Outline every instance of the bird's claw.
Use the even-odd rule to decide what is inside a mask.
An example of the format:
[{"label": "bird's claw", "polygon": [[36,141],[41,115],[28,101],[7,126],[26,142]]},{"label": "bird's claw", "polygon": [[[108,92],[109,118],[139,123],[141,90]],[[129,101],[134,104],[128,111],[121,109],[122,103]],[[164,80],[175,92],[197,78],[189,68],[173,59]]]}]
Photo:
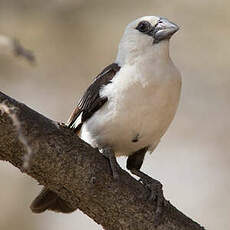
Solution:
[{"label": "bird's claw", "polygon": [[158,200],[160,198],[162,200],[164,200],[163,192],[162,188],[162,184],[158,181],[149,177],[150,178],[142,178],[144,177],[140,178],[140,182],[144,185],[144,187],[150,191],[150,193],[147,199],[150,200]]},{"label": "bird's claw", "polygon": [[149,192],[147,196],[147,200],[150,201],[156,201],[155,222],[154,220],[155,226],[157,226],[161,223],[162,217],[163,208],[166,206],[167,202],[164,197],[163,193],[162,184],[158,181],[146,175],[142,177],[139,180]]},{"label": "bird's claw", "polygon": [[59,126],[63,127],[67,127],[66,123],[61,122],[57,122]]}]

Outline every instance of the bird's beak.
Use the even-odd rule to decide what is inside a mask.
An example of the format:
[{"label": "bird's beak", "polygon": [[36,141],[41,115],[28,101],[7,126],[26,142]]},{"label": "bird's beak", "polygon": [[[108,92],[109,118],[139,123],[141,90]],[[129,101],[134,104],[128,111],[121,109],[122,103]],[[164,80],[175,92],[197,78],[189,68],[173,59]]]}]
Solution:
[{"label": "bird's beak", "polygon": [[156,26],[155,27],[153,37],[154,35],[154,43],[157,43],[162,40],[169,39],[170,39],[171,36],[179,30],[179,26],[172,22],[164,18],[160,18],[160,19]]}]

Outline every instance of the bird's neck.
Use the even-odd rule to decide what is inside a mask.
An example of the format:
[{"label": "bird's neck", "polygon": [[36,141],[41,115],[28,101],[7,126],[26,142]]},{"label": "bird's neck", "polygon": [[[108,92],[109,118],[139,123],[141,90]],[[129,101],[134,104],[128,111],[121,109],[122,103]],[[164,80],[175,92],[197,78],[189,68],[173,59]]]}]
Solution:
[{"label": "bird's neck", "polygon": [[141,49],[134,48],[130,47],[128,49],[124,49],[124,47],[119,47],[118,54],[116,59],[116,63],[117,63],[121,66],[128,64],[134,64],[139,61],[137,60],[143,59],[141,60],[146,59],[149,63],[149,61],[153,63],[158,62],[168,62],[169,59],[170,61],[169,50],[169,42],[170,41],[166,40],[153,45],[150,47],[145,47]]}]

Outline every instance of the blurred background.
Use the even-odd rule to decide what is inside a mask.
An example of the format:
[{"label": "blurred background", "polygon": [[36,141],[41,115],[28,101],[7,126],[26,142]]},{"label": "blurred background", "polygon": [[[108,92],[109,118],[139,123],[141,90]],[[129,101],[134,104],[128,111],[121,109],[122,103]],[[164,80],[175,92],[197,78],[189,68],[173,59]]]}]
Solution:
[{"label": "blurred background", "polygon": [[[180,210],[210,230],[219,229],[230,229],[230,156],[229,152],[230,144],[230,108],[229,104],[230,94],[230,69],[229,65],[230,53],[229,39],[230,35],[230,3],[226,0],[207,0],[199,1],[167,0],[163,1],[157,0],[118,0],[114,1],[102,0],[46,0],[0,0],[0,34],[18,38],[24,46],[34,51],[37,61],[35,65],[31,65],[22,58],[17,58],[0,50],[0,90],[33,108],[37,111],[54,120],[65,122],[80,97],[93,78],[107,65],[113,62],[115,58],[119,41],[126,25],[135,18],[145,15],[157,15],[164,16],[180,25],[182,29],[171,39],[171,56],[183,74],[183,83],[181,99],[178,111],[174,120],[167,133],[153,154],[146,157],[142,170],[163,183],[165,196]],[[30,211],[29,206],[33,198],[37,195],[41,188],[36,182],[6,162],[0,162],[0,230],[36,230],[89,229],[98,230],[102,228],[78,210],[70,215],[58,214],[49,212],[39,215],[35,215]],[[124,166],[125,158],[120,158],[119,163]]]}]

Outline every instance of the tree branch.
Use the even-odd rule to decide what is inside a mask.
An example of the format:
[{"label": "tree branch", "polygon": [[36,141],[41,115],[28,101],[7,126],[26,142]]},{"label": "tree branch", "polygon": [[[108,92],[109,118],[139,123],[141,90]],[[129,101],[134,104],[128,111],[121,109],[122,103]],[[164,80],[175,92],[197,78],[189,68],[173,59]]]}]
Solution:
[{"label": "tree branch", "polygon": [[[66,127],[58,126],[55,122],[50,120],[38,113],[0,92],[0,107],[3,111],[0,115],[0,160],[6,160],[22,171],[34,178],[41,184],[56,192],[61,198],[69,202],[72,207],[78,208],[107,230],[126,230],[130,229],[135,230],[155,230],[154,223],[156,204],[155,202],[150,203],[144,199],[142,195],[146,192],[142,184],[129,175],[126,171],[120,169],[120,181],[114,181],[112,177],[108,162],[97,150],[91,147]],[[170,230],[174,229],[181,230],[204,230],[201,226],[190,219],[180,212],[168,202],[164,209],[162,223],[156,228],[160,230]],[[25,157],[28,153],[28,144],[33,154],[30,153],[29,167],[23,167]],[[20,123],[20,126],[16,126],[9,113],[14,113]],[[20,136],[26,139],[26,144],[21,140]],[[7,114],[6,107],[9,109]]]}]

